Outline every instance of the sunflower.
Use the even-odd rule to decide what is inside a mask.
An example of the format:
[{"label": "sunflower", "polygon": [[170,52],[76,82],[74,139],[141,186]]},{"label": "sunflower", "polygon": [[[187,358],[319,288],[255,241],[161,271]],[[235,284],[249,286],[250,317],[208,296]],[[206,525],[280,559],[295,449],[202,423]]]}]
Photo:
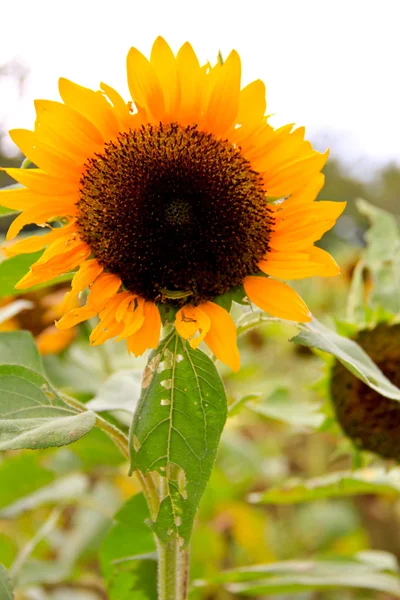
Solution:
[{"label": "sunflower", "polygon": [[100,321],[91,334],[91,344],[100,344],[111,338],[126,339],[128,350],[136,355],[158,345],[161,323],[160,310],[166,306],[174,307],[176,331],[195,348],[203,340],[218,358],[237,371],[239,364],[235,325],[229,313],[218,303],[218,297],[240,287],[251,302],[272,315],[300,323],[311,319],[309,310],[298,294],[281,280],[338,275],[339,269],[332,257],[313,243],[335,224],[346,203],[314,201],[324,182],[321,172],[328,155],[316,152],[304,137],[304,129],[290,125],[275,129],[267,123],[265,86],[259,79],[241,89],[241,61],[234,50],[223,63],[200,65],[191,45],[185,42],[175,57],[167,43],[160,36],[153,45],[150,60],[133,47],[127,55],[127,79],[132,100],[126,103],[114,89],[102,83],[99,91],[93,91],[63,78],[58,82],[62,102],[39,100],[35,103],[37,116],[34,131],[17,129],[9,132],[13,140],[38,169],[5,169],[23,187],[2,192],[1,205],[23,211],[10,226],[7,239],[12,241],[26,224],[35,223],[49,227],[47,235],[30,237],[6,248],[9,256],[46,249],[17,287],[21,290],[76,269],[65,303],[65,308],[86,288],[90,289],[85,307],[73,308],[56,324],[61,330],[98,315]]},{"label": "sunflower", "polygon": [[63,313],[64,297],[67,290],[64,284],[58,284],[48,288],[26,293],[17,297],[10,297],[0,300],[0,307],[4,307],[17,300],[25,300],[29,302],[30,306],[0,324],[0,331],[26,330],[31,332],[35,339],[39,352],[43,355],[59,353],[66,349],[76,337],[76,333],[75,329],[60,330],[54,326],[54,320],[62,317]]},{"label": "sunflower", "polygon": [[[358,448],[373,452],[385,458],[400,461],[400,405],[398,401],[387,398],[372,389],[346,369],[340,362],[336,361],[331,372],[330,390],[333,406],[338,420],[344,432]],[[354,339],[364,350],[392,383],[398,387],[400,386],[400,324],[389,325],[382,322],[373,329],[366,329],[359,332]]]}]

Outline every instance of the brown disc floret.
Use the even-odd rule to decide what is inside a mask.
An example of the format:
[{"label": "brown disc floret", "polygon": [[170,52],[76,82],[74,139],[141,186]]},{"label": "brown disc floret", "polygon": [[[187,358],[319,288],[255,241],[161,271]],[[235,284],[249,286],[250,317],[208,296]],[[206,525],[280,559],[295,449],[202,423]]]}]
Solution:
[{"label": "brown disc floret", "polygon": [[89,160],[82,178],[78,205],[78,225],[81,237],[91,248],[94,256],[108,271],[119,276],[125,288],[149,300],[177,297],[195,304],[225,293],[242,282],[247,275],[257,272],[257,265],[267,252],[272,219],[266,200],[262,178],[232,144],[201,131],[195,126],[183,127],[173,124],[148,125],[119,135],[117,139],[106,144],[103,153]]},{"label": "brown disc floret", "polygon": [[[357,447],[374,452],[386,458],[400,460],[400,402],[385,397],[369,387],[351,373],[340,363],[336,362],[332,371],[331,384],[331,395],[338,420],[343,430],[353,441]],[[380,324],[375,329],[361,331],[355,339],[391,382],[400,388],[400,324],[392,325]]]}]

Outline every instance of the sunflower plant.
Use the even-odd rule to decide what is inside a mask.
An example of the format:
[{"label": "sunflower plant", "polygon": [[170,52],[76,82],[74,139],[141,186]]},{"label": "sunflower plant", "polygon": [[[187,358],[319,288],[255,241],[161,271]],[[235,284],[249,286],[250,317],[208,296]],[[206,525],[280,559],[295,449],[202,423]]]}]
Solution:
[{"label": "sunflower plant", "polygon": [[[79,324],[92,329],[88,335],[90,346],[100,346],[111,339],[126,343],[128,353],[138,357],[148,353],[131,425],[112,416],[118,405],[110,401],[103,415],[96,405],[53,386],[28,333],[19,331],[0,333],[0,377],[3,393],[0,403],[0,450],[54,448],[74,443],[96,427],[106,433],[130,465],[128,474],[137,476],[143,495],[134,494],[117,519],[121,528],[130,510],[137,516],[137,538],[127,550],[126,561],[157,555],[158,600],[186,600],[189,587],[189,549],[196,512],[211,475],[228,410],[228,401],[217,360],[235,373],[241,368],[237,337],[264,322],[288,321],[301,329],[292,341],[333,354],[366,385],[393,401],[400,400],[400,390],[388,380],[357,344],[331,331],[314,319],[304,300],[286,281],[338,275],[340,270],[332,255],[314,244],[334,225],[346,203],[316,200],[325,180],[321,172],[329,154],[316,152],[304,137],[304,129],[288,125],[275,129],[268,122],[264,84],[259,80],[241,88],[241,60],[235,51],[215,64],[201,65],[189,43],[184,44],[175,56],[163,38],[156,39],[149,60],[135,47],[127,55],[127,77],[131,100],[123,99],[116,90],[102,82],[97,92],[62,78],[59,82],[60,101],[37,100],[34,130],[14,129],[9,134],[27,159],[21,169],[4,169],[18,184],[1,192],[0,205],[19,212],[9,228],[0,273],[5,282],[2,296],[26,294],[34,285],[42,289],[61,281],[70,281],[67,292],[53,313],[59,333],[65,336]],[[43,231],[25,235],[24,226],[36,223]],[[139,597],[141,583],[139,576],[129,598]]]}]

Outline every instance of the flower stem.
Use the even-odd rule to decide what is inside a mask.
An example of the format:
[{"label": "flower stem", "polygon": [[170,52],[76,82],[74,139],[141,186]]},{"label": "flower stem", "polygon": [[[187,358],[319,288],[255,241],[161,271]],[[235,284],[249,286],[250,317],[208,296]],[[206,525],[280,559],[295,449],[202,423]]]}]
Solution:
[{"label": "flower stem", "polygon": [[[164,545],[155,535],[158,555],[158,600],[187,600],[188,594],[189,570],[189,550],[182,547],[177,536],[171,534],[171,539]],[[152,521],[156,520],[161,498],[165,497],[166,491],[166,480],[163,476],[159,478],[159,491],[153,476],[149,473],[144,474],[137,470]],[[96,425],[110,437],[125,457],[129,459],[129,442],[126,435],[97,414]],[[84,412],[88,409],[77,400],[63,395],[63,399],[67,404],[80,412]]]},{"label": "flower stem", "polygon": [[[187,600],[189,575],[189,549],[182,547],[178,536],[172,534],[167,543],[164,543],[155,535],[158,557],[158,600]],[[167,483],[165,477],[160,477],[159,482],[159,489],[160,499],[165,496],[167,489]]]},{"label": "flower stem", "polygon": [[187,600],[189,569],[189,550],[181,547],[177,538],[173,535],[170,541],[164,545],[157,539],[158,559],[158,600]]}]

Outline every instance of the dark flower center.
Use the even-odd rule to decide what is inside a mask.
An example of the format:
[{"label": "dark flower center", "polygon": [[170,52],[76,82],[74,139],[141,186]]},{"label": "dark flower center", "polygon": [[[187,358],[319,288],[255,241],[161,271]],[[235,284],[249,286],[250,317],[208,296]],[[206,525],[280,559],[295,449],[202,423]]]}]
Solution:
[{"label": "dark flower center", "polygon": [[[340,363],[336,362],[332,372],[331,387],[331,394],[337,418],[344,431],[354,442],[356,446],[376,453],[386,458],[391,458],[400,461],[400,405],[398,401],[387,398],[372,389],[352,374]],[[356,340],[393,384],[400,388],[400,324],[389,326],[385,324],[380,324],[373,330],[364,330],[359,333]]]},{"label": "dark flower center", "polygon": [[109,271],[119,276],[127,289],[149,300],[164,300],[178,297],[180,303],[189,301],[196,304],[222,294],[241,284],[245,276],[257,271],[257,264],[267,251],[272,219],[266,201],[262,178],[232,144],[200,131],[194,126],[184,128],[175,123],[156,127],[149,125],[120,135],[116,141],[107,143],[103,153],[89,160],[81,180],[80,198],[78,202],[78,226],[82,237],[89,245],[98,261]]}]

